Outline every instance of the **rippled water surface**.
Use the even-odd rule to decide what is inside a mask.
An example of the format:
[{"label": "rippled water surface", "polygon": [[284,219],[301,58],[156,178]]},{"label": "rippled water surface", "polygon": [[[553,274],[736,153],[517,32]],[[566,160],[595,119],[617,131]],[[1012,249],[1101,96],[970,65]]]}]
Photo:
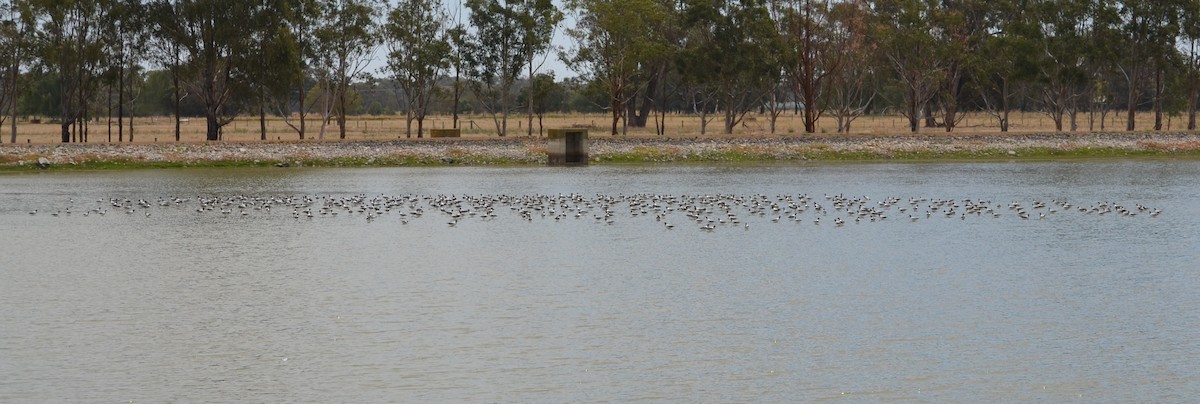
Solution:
[{"label": "rippled water surface", "polygon": [[[1200,162],[1144,160],[1023,163],[858,164],[773,167],[666,167],[187,170],[67,173],[5,173],[0,181],[0,402],[530,402],[659,401],[688,402],[905,401],[1179,402],[1195,399],[1200,385]],[[332,201],[396,201],[389,210],[320,209]],[[695,206],[699,224],[682,210],[666,210],[667,202]],[[992,208],[965,217],[967,200]],[[471,203],[491,199],[494,218]],[[201,199],[220,201],[202,213]]]}]

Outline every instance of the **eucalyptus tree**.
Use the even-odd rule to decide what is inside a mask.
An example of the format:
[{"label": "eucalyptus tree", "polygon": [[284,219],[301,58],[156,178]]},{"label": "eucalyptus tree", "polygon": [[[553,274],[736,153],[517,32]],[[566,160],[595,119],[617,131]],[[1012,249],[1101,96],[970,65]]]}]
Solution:
[{"label": "eucalyptus tree", "polygon": [[17,34],[17,23],[13,20],[5,19],[0,21],[0,58],[6,61],[0,76],[0,128],[8,118],[7,112],[16,104],[17,75],[14,71],[19,73],[18,54],[17,50],[19,38]]},{"label": "eucalyptus tree", "polygon": [[413,120],[417,121],[417,138],[423,137],[423,123],[438,80],[444,70],[450,66],[452,49],[447,35],[445,22],[447,15],[439,0],[401,0],[389,12],[382,31],[388,51],[386,70],[390,73],[398,91],[403,93],[405,99],[406,123],[405,137],[411,137]]},{"label": "eucalyptus tree", "polygon": [[76,0],[28,0],[23,10],[29,15],[25,17],[37,27],[31,39],[35,42],[35,52],[40,58],[40,62],[57,82],[58,109],[61,128],[61,139],[63,143],[87,140],[87,105],[98,82],[97,77],[104,54],[100,23],[109,9],[107,2]]},{"label": "eucalyptus tree", "polygon": [[825,99],[826,107],[835,118],[838,133],[848,132],[854,120],[862,116],[875,101],[878,95],[882,74],[876,46],[869,38],[869,10],[860,2],[841,2],[832,6],[829,11],[829,34],[838,45],[843,61],[839,69],[829,76]]},{"label": "eucalyptus tree", "polygon": [[199,97],[204,106],[206,123],[206,139],[210,141],[220,140],[223,127],[232,122],[238,111],[232,108],[231,101],[238,86],[236,82],[253,60],[246,57],[255,43],[252,33],[258,13],[270,11],[253,2],[233,2],[218,0],[159,0],[152,5],[157,22],[157,30],[165,42],[179,45],[179,57],[187,57],[180,62],[195,77],[185,82],[187,87]]},{"label": "eucalyptus tree", "polygon": [[720,14],[716,9],[706,6],[702,1],[697,8],[689,4],[685,5],[681,23],[682,30],[680,48],[675,56],[675,67],[679,74],[684,95],[688,100],[693,113],[698,114],[701,136],[706,134],[708,125],[713,118],[709,116],[719,105],[717,100],[719,95],[718,82],[720,63],[710,57],[717,45],[715,30],[711,28]]},{"label": "eucalyptus tree", "polygon": [[656,0],[657,6],[663,13],[662,18],[655,18],[651,27],[651,33],[660,46],[653,52],[647,54],[639,67],[639,76],[643,77],[635,94],[627,105],[628,124],[633,127],[644,127],[648,124],[651,113],[655,116],[657,135],[665,134],[665,119],[672,92],[679,87],[678,72],[672,68],[680,49],[685,29],[682,24],[683,2],[676,0]]},{"label": "eucalyptus tree", "polygon": [[1168,87],[1173,75],[1179,72],[1183,62],[1176,48],[1177,41],[1180,35],[1185,18],[1190,18],[1184,11],[1196,1],[1188,0],[1164,0],[1154,2],[1150,11],[1155,17],[1151,18],[1148,27],[1150,32],[1146,33],[1147,43],[1144,45],[1152,50],[1150,59],[1152,70],[1152,107],[1154,115],[1154,131],[1163,130],[1164,105],[1168,103],[1171,91]]},{"label": "eucalyptus tree", "polygon": [[826,93],[830,79],[838,74],[847,61],[847,46],[851,32],[835,30],[830,17],[832,5],[826,1],[808,0],[783,0],[776,3],[777,22],[784,53],[784,72],[803,106],[803,123],[805,133],[816,133],[817,122],[825,109],[820,102]]},{"label": "eucalyptus tree", "polygon": [[1143,95],[1144,87],[1148,80],[1153,80],[1152,96],[1156,114],[1155,130],[1161,129],[1161,112],[1159,100],[1162,95],[1162,74],[1167,65],[1167,55],[1173,50],[1180,26],[1180,10],[1185,2],[1178,0],[1123,0],[1114,5],[1119,19],[1117,25],[1122,41],[1113,45],[1120,46],[1114,51],[1117,69],[1125,79],[1127,86],[1127,121],[1126,130],[1131,131],[1135,130],[1135,114]]},{"label": "eucalyptus tree", "polygon": [[323,139],[326,124],[332,114],[336,118],[339,129],[339,139],[346,139],[347,98],[351,82],[356,79],[363,79],[365,71],[373,59],[376,46],[379,40],[377,29],[379,15],[382,9],[382,3],[377,0],[324,0],[322,6],[323,18],[315,32],[317,44],[314,48],[315,54],[320,56],[317,62],[325,83],[326,103],[323,112],[323,120],[319,137]]},{"label": "eucalyptus tree", "polygon": [[[245,83],[248,95],[253,98],[259,119],[260,140],[267,140],[266,114],[269,106],[289,105],[291,91],[299,82],[303,90],[304,75],[301,51],[293,32],[288,26],[287,21],[292,11],[285,2],[271,11],[257,14],[258,21],[253,25],[258,28],[252,34],[253,45],[245,56],[250,62],[245,70]],[[279,113],[285,117],[285,121],[290,125],[290,110]]]},{"label": "eucalyptus tree", "polygon": [[468,0],[466,6],[471,10],[470,21],[473,30],[465,43],[466,71],[470,87],[481,107],[490,114],[499,136],[506,136],[508,116],[511,112],[514,95],[513,88],[527,60],[524,50],[523,27],[519,11],[512,3],[495,0]]},{"label": "eucalyptus tree", "polygon": [[[138,89],[133,84],[137,82],[129,77],[138,73],[141,65],[150,49],[145,38],[149,32],[148,26],[149,22],[146,7],[140,0],[113,0],[109,5],[105,20],[101,21],[105,46],[104,53],[108,55],[107,66],[109,70],[110,88],[116,88],[118,96],[117,105],[117,119],[118,141],[124,141],[126,108],[134,103],[134,95]],[[129,141],[133,142],[133,120],[130,116],[130,134]],[[109,132],[109,141],[111,141],[111,122]]]},{"label": "eucalyptus tree", "polygon": [[451,85],[451,106],[452,128],[459,129],[459,114],[461,97],[464,91],[464,86],[462,82],[467,60],[466,51],[468,46],[467,42],[470,38],[466,27],[461,24],[457,23],[452,27],[448,28],[446,32],[446,38],[451,50],[448,56],[449,64],[454,74]]},{"label": "eucalyptus tree", "polygon": [[[284,58],[274,61],[280,63],[285,73],[276,77],[281,83],[272,83],[271,87],[276,90],[275,84],[291,87],[294,91],[281,92],[268,96],[274,100],[275,112],[282,117],[285,124],[295,132],[300,140],[305,140],[307,132],[307,115],[315,105],[315,100],[311,100],[307,93],[310,85],[310,79],[315,73],[314,68],[319,65],[317,47],[319,43],[315,35],[323,17],[323,8],[319,0],[281,0],[276,3],[279,22],[283,27],[276,36],[276,58]],[[292,120],[293,110],[296,114],[298,119]]]},{"label": "eucalyptus tree", "polygon": [[554,110],[560,110],[566,98],[566,91],[556,80],[554,73],[539,73],[534,76],[530,83],[524,90],[521,95],[534,106],[534,112],[537,118],[539,130],[538,131],[539,136],[544,135],[544,127],[543,122],[545,113]]},{"label": "eucalyptus tree", "polygon": [[1181,60],[1180,82],[1184,95],[1188,119],[1187,130],[1197,130],[1197,112],[1200,107],[1200,1],[1187,2],[1182,11],[1180,41],[1178,48]]},{"label": "eucalyptus tree", "polygon": [[20,86],[19,84],[22,62],[26,54],[26,49],[28,45],[26,38],[30,30],[30,21],[25,17],[29,16],[21,11],[21,4],[14,2],[8,2],[0,5],[0,60],[5,61],[0,68],[0,128],[7,119],[11,126],[10,143],[15,143],[17,131],[16,120]]},{"label": "eucalyptus tree", "polygon": [[[146,28],[150,39],[147,44],[149,49],[148,56],[152,62],[162,67],[165,72],[170,76],[170,96],[174,127],[174,138],[176,142],[181,141],[181,104],[188,95],[184,85],[191,77],[190,65],[186,61],[191,57],[186,53],[189,49],[181,45],[176,34],[182,32],[182,22],[179,18],[183,6],[177,1],[171,0],[155,0],[146,5],[148,23]],[[154,76],[151,81],[157,82],[159,77]],[[164,94],[155,94],[159,96]]]},{"label": "eucalyptus tree", "polygon": [[908,119],[910,132],[919,132],[921,118],[927,113],[928,104],[936,95],[941,83],[946,79],[947,61],[941,58],[933,23],[939,5],[936,0],[876,0],[873,5],[876,29],[872,33],[873,40],[878,46],[881,53],[893,70],[903,92],[904,107],[900,113]]},{"label": "eucalyptus tree", "polygon": [[685,25],[690,27],[687,47],[681,52],[684,56],[682,70],[693,82],[705,83],[715,90],[716,101],[724,117],[724,133],[729,134],[742,120],[748,112],[760,106],[765,95],[780,78],[780,61],[778,35],[765,3],[758,0],[694,0],[685,2]]},{"label": "eucalyptus tree", "polygon": [[[551,0],[522,0],[516,3],[521,29],[521,53],[525,56],[526,77],[528,84],[532,85],[536,73],[544,63],[546,57],[549,57],[551,42],[558,26],[565,16]],[[530,96],[527,105],[528,118],[527,123],[527,135],[532,136],[533,117],[535,113],[533,100]]]},{"label": "eucalyptus tree", "polygon": [[251,12],[244,27],[244,33],[247,37],[248,46],[239,57],[242,61],[238,66],[236,80],[232,81],[234,97],[229,108],[236,113],[248,113],[257,115],[259,123],[259,140],[267,140],[267,129],[266,116],[269,106],[287,97],[293,83],[300,78],[298,47],[286,22],[293,12],[290,0],[257,0],[250,3]]},{"label": "eucalyptus tree", "polygon": [[1010,127],[1010,112],[1019,96],[1022,85],[1033,79],[1038,74],[1035,58],[1038,53],[1035,39],[1039,34],[1036,19],[1022,7],[1021,2],[1012,0],[994,1],[986,35],[982,36],[977,51],[966,56],[970,74],[976,78],[973,83],[979,94],[984,110],[995,118],[1001,132],[1007,132]]},{"label": "eucalyptus tree", "polygon": [[568,4],[576,14],[576,27],[567,30],[567,34],[577,46],[562,57],[573,70],[606,89],[608,97],[608,107],[612,115],[611,134],[618,135],[618,123],[624,121],[622,133],[626,132],[628,127],[628,104],[638,94],[637,89],[649,80],[651,72],[641,68],[665,52],[665,45],[657,29],[668,16],[662,3],[656,0],[577,0]]},{"label": "eucalyptus tree", "polygon": [[1097,73],[1098,64],[1105,63],[1111,58],[1104,54],[1102,49],[1092,45],[1118,39],[1105,37],[1104,28],[1116,15],[1092,7],[1090,0],[1039,1],[1031,7],[1040,32],[1031,33],[1036,51],[1038,98],[1044,112],[1051,118],[1057,131],[1064,130],[1064,117],[1073,116],[1081,100],[1088,95],[1090,77]]},{"label": "eucalyptus tree", "polygon": [[963,118],[960,111],[965,88],[969,78],[971,58],[978,55],[979,47],[987,33],[988,22],[997,3],[993,0],[957,0],[944,1],[938,6],[931,7],[934,22],[935,56],[944,61],[943,80],[940,91],[941,109],[943,119],[941,123],[947,132],[951,132]]}]

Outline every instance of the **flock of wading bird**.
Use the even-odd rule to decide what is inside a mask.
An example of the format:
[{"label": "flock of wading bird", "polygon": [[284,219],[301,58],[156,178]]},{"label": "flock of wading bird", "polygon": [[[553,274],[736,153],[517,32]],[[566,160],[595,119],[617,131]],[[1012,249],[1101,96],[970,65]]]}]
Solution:
[{"label": "flock of wading bird", "polygon": [[65,207],[30,211],[30,215],[59,217],[74,216],[80,217],[116,215],[151,218],[156,211],[169,210],[175,213],[190,210],[196,215],[215,215],[233,218],[261,215],[289,216],[295,220],[317,220],[331,218],[353,218],[369,222],[388,221],[404,225],[433,216],[452,228],[467,220],[493,221],[504,211],[522,220],[581,220],[610,225],[621,219],[652,219],[666,230],[690,227],[705,231],[727,228],[749,230],[752,223],[793,223],[836,226],[887,221],[919,222],[925,220],[946,219],[965,220],[979,218],[997,219],[1046,220],[1062,214],[1074,214],[1121,217],[1158,217],[1163,210],[1136,204],[1130,207],[1114,202],[1079,204],[1060,200],[998,203],[987,200],[888,197],[877,201],[865,196],[852,197],[840,194],[816,197],[805,194],[769,195],[663,195],[659,194],[607,195],[560,194],[556,195],[364,195],[344,196],[261,196],[241,195],[180,197],[172,196],[149,199],[112,198],[99,200],[85,208],[70,198]]}]

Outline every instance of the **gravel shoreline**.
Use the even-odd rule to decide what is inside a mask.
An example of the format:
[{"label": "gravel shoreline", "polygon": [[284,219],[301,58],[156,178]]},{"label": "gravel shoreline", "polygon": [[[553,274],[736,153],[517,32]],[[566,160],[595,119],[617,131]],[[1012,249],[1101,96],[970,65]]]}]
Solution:
[{"label": "gravel shoreline", "polygon": [[[1200,150],[1200,133],[1188,132],[1146,133],[1057,133],[968,135],[946,134],[892,135],[796,135],[764,137],[613,137],[593,134],[587,143],[592,162],[751,161],[845,159],[884,159],[917,156],[922,158],[1019,157],[1033,152],[1069,154],[1089,150],[1107,150],[1153,155],[1197,154]],[[5,144],[0,147],[0,166],[14,167],[37,166],[39,160],[50,165],[91,165],[116,162],[132,166],[140,164],[177,163],[184,165],[239,162],[257,164],[292,165],[371,165],[444,164],[537,164],[546,162],[546,142],[544,138],[513,137],[509,138],[323,142],[79,144]]]}]

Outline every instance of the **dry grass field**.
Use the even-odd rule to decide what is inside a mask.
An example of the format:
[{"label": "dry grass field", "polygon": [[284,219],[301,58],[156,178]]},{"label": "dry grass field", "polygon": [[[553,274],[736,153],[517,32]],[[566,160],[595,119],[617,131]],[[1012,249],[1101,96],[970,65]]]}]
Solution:
[{"label": "dry grass field", "polygon": [[[404,138],[404,121],[402,116],[354,116],[347,121],[347,140],[389,140]],[[864,116],[853,123],[851,134],[879,136],[907,134],[905,117],[894,115]],[[133,138],[136,143],[170,142],[174,140],[172,119],[168,117],[139,117],[134,121]],[[589,127],[593,136],[608,135],[610,116],[598,114],[560,114],[545,116],[544,128],[573,127]],[[60,126],[53,123],[34,123],[19,121],[17,127],[17,143],[58,143]],[[1011,115],[1011,133],[1054,132],[1053,122],[1044,113],[1016,112]],[[258,117],[245,116],[225,127],[224,140],[235,142],[255,142],[261,140]],[[975,113],[967,116],[953,133],[959,135],[998,134],[998,124],[989,114]],[[494,125],[490,116],[477,115],[460,117],[464,138],[495,138]],[[673,114],[666,117],[666,135],[672,137],[700,135],[699,116]],[[118,142],[117,124],[110,125],[103,119],[89,124],[88,143]],[[734,136],[770,136],[767,116],[748,116],[745,123],[735,128]],[[281,118],[267,118],[268,141],[297,141],[299,137]],[[803,135],[803,122],[800,116],[787,113],[779,117],[775,135]],[[203,142],[205,133],[204,118],[189,118],[182,125],[181,141]],[[1125,113],[1115,111],[1107,114],[1104,131],[1120,131],[1125,129]],[[525,115],[514,115],[509,120],[509,136],[524,136],[527,132]],[[447,128],[452,126],[449,116],[431,116],[426,121],[426,128]],[[315,141],[320,137],[320,118],[308,120],[306,138]],[[1141,113],[1136,117],[1138,130],[1150,130],[1153,126],[1153,114]],[[1186,117],[1170,117],[1163,127],[1167,130],[1183,130],[1186,126]],[[819,133],[832,134],[837,129],[833,117],[826,116],[821,119]],[[717,116],[708,125],[707,136],[720,136],[722,128],[721,116]],[[654,130],[652,126],[647,128],[629,128],[629,136],[654,136]],[[324,141],[338,140],[337,125],[332,123],[325,128]],[[10,141],[10,125],[6,122],[0,132],[3,143]],[[923,128],[921,133],[929,135],[946,134],[943,128]],[[1087,116],[1081,115],[1078,122],[1080,131],[1087,131],[1089,127]],[[130,128],[127,121],[125,137],[127,142]],[[537,135],[537,122],[535,118],[533,134]],[[1102,128],[1097,121],[1094,126],[1098,132]]]}]

